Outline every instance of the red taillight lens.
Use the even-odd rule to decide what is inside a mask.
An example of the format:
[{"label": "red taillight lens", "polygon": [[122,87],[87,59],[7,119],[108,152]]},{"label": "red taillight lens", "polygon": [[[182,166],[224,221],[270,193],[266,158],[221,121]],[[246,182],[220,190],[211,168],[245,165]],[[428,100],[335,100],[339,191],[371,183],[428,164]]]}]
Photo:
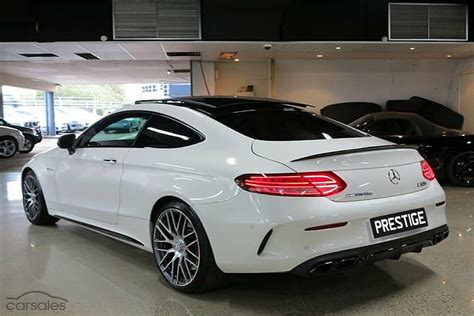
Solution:
[{"label": "red taillight lens", "polygon": [[281,174],[251,174],[243,175],[237,178],[236,182],[245,190],[252,192],[264,194],[286,196],[329,196],[343,191],[347,184],[333,172],[307,172],[305,173]]},{"label": "red taillight lens", "polygon": [[433,170],[426,160],[422,160],[424,161],[421,161],[421,167],[424,178],[430,181],[434,180],[436,176]]}]

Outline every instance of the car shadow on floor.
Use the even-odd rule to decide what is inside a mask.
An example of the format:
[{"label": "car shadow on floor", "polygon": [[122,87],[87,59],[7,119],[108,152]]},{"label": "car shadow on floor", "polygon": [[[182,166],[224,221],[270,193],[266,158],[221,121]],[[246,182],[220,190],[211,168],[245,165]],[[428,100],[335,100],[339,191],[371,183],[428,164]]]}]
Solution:
[{"label": "car shadow on floor", "polygon": [[[228,281],[226,285],[214,291],[196,295],[186,295],[173,291],[159,274],[151,254],[76,225],[61,221],[58,225],[47,227],[29,226],[28,231],[28,240],[31,244],[35,243],[39,246],[29,251],[28,266],[32,267],[31,274],[40,279],[47,265],[52,248],[70,256],[72,262],[80,258],[81,264],[87,263],[90,268],[102,275],[110,273],[110,277],[136,295],[143,297],[142,289],[135,289],[129,284],[148,283],[148,292],[152,297],[154,292],[160,299],[156,302],[148,302],[156,305],[159,310],[163,307],[172,308],[169,304],[178,304],[175,308],[193,310],[197,303],[203,305],[226,306],[226,308],[244,313],[263,313],[274,312],[278,314],[305,313],[312,314],[341,311],[388,297],[394,297],[401,291],[436,275],[432,270],[415,260],[404,257],[398,261],[384,261],[372,266],[362,266],[349,271],[310,278],[304,278],[286,274],[236,274],[228,275]],[[115,270],[125,269],[134,272],[117,274]]]}]

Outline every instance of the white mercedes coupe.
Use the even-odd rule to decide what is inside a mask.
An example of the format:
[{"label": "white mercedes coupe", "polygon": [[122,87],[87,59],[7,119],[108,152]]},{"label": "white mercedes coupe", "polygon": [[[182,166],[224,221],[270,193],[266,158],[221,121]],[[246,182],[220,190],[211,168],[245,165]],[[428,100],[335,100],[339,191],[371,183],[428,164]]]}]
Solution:
[{"label": "white mercedes coupe", "polygon": [[170,286],[180,291],[190,293],[208,290],[221,284],[226,273],[250,273],[289,272],[306,276],[339,271],[385,259],[397,259],[404,253],[421,251],[423,247],[434,245],[447,237],[448,230],[445,212],[445,195],[428,163],[412,148],[387,142],[313,113],[308,106],[285,101],[266,99],[231,97],[191,97],[160,100],[138,101],[135,105],[123,108],[95,123],[77,138],[74,134],[63,135],[58,142],[59,147],[35,156],[22,170],[23,204],[28,220],[36,225],[52,224],[61,219],[70,221],[153,253],[159,270]]}]

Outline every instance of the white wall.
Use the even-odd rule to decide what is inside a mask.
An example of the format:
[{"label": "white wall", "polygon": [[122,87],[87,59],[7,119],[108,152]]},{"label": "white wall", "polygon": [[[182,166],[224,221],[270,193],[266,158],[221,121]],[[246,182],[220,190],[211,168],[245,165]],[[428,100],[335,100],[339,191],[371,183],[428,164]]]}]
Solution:
[{"label": "white wall", "polygon": [[464,117],[463,130],[474,134],[474,58],[467,58],[469,59],[460,60],[456,68],[455,75],[457,79],[454,83],[454,87],[452,93],[451,98],[455,104],[457,109]]},{"label": "white wall", "polygon": [[340,102],[359,101],[372,102],[382,105],[389,99],[407,99],[414,95],[424,97],[444,104],[448,102],[453,80],[453,73],[456,67],[456,61],[452,60],[311,60],[276,60],[276,97],[279,98],[308,103],[320,108],[326,105]]},{"label": "white wall", "polygon": [[[459,112],[470,113],[469,109],[472,105],[461,105],[459,100],[468,100],[473,91],[463,91],[474,86],[460,83],[462,78],[466,79],[466,74],[474,73],[474,58],[459,60],[444,59],[428,60],[330,60],[326,59],[316,60],[276,60],[274,71],[274,98],[284,99],[312,104],[318,109],[330,104],[342,102],[359,101],[373,102],[385,106],[385,101],[393,99],[407,99],[415,95],[441,103]],[[243,86],[253,84],[256,90],[256,96],[265,97],[270,97],[271,76],[270,72],[271,68],[269,62],[216,62],[215,67],[216,72],[215,83],[215,95],[236,95],[238,90]]]},{"label": "white wall", "polygon": [[237,91],[241,89],[242,86],[253,85],[255,90],[255,96],[262,97],[269,97],[269,82],[268,78],[269,74],[268,62],[218,62],[215,64],[216,72],[216,95],[238,95]]}]

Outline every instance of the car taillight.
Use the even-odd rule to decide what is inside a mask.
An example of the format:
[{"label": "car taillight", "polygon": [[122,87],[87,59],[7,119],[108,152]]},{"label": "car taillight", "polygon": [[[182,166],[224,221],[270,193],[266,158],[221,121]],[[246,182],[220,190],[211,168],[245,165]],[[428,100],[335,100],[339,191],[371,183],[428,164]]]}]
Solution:
[{"label": "car taillight", "polygon": [[436,176],[433,170],[429,164],[426,160],[422,160],[421,163],[422,175],[423,173],[424,178],[430,181],[434,180]]},{"label": "car taillight", "polygon": [[325,197],[338,193],[344,190],[347,185],[342,179],[332,172],[306,172],[304,173],[280,174],[247,174],[236,178],[237,184],[245,190],[252,192],[264,194],[284,196]]}]

